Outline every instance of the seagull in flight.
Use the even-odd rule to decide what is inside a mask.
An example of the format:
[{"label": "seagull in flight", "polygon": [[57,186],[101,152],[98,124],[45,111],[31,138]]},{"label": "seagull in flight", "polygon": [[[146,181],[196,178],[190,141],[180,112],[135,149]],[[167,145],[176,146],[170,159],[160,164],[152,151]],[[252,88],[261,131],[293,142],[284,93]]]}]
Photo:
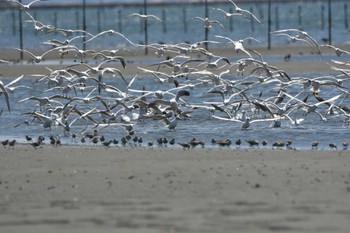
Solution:
[{"label": "seagull in flight", "polygon": [[326,45],[320,45],[323,47],[328,47],[334,50],[335,50],[335,52],[337,56],[337,57],[341,57],[343,54],[347,54],[350,55],[350,52],[345,50],[343,50],[339,48],[332,45],[324,44]]},{"label": "seagull in flight", "polygon": [[214,24],[218,24],[221,28],[225,29],[225,28],[221,22],[217,20],[211,20],[207,18],[204,18],[197,16],[191,19],[192,20],[197,19],[203,21],[204,23],[204,27],[207,28],[211,28]]},{"label": "seagull in flight", "polygon": [[256,54],[260,57],[262,56],[257,52],[251,49],[248,49],[244,48],[243,42],[247,40],[254,40],[258,42],[260,42],[260,41],[252,37],[247,37],[249,38],[242,39],[235,41],[230,38],[225,36],[215,35],[215,37],[225,39],[229,41],[228,45],[229,44],[233,44],[234,45],[234,49],[237,53],[241,51],[245,53],[250,57],[253,58],[250,52],[252,52]]},{"label": "seagull in flight", "polygon": [[110,36],[114,35],[118,35],[122,37],[128,42],[132,45],[135,46],[136,46],[133,42],[129,40],[126,36],[121,33],[111,29],[109,30],[103,31],[93,36],[84,42],[85,43],[89,42],[93,40],[102,35],[106,34]]},{"label": "seagull in flight", "polygon": [[[279,30],[272,32],[271,33],[279,35],[284,35],[288,37],[294,42],[298,40],[305,41],[311,46],[316,48],[319,54],[321,54],[321,52],[318,44],[316,40],[306,32],[298,29],[281,29],[283,30]],[[286,33],[294,32],[298,34],[294,36],[292,36]]]},{"label": "seagull in flight", "polygon": [[8,93],[2,81],[0,79],[0,90],[3,92],[0,92],[0,94],[3,93],[4,95],[5,100],[7,105],[8,111],[11,112],[11,110],[10,106]]},{"label": "seagull in flight", "polygon": [[247,118],[243,121],[235,118],[229,118],[221,117],[213,115],[212,117],[220,120],[231,121],[241,123],[241,129],[248,129],[251,125],[252,123],[259,122],[275,121],[281,119],[279,118],[271,118],[257,119],[251,120],[251,118],[249,117],[245,117]]},{"label": "seagull in flight", "polygon": [[220,8],[215,8],[213,9],[221,12],[224,14],[225,18],[229,18],[236,15],[241,16],[243,15],[240,13],[233,13],[227,12]]},{"label": "seagull in flight", "polygon": [[254,14],[247,10],[245,10],[237,6],[237,4],[231,0],[228,0],[234,5],[235,9],[234,11],[239,14],[243,14],[241,15],[247,14],[259,23],[261,24],[261,22]]},{"label": "seagull in flight", "polygon": [[16,0],[10,0],[10,2],[17,4],[20,10],[28,10],[31,6],[33,4],[37,2],[43,1],[47,1],[45,0],[35,0],[31,2],[28,4],[23,4],[20,2]]},{"label": "seagull in flight", "polygon": [[147,20],[149,18],[155,19],[157,21],[162,22],[162,20],[157,17],[157,16],[149,14],[148,15],[136,13],[133,13],[128,16],[129,17],[135,16],[141,18],[143,20]]},{"label": "seagull in flight", "polygon": [[33,58],[35,63],[39,63],[43,61],[44,56],[53,51],[55,51],[63,48],[61,47],[56,47],[54,48],[53,48],[44,52],[43,54],[39,56],[40,55],[35,55],[31,52],[27,50],[23,49],[15,48],[17,50],[21,52],[23,52],[29,55]]}]

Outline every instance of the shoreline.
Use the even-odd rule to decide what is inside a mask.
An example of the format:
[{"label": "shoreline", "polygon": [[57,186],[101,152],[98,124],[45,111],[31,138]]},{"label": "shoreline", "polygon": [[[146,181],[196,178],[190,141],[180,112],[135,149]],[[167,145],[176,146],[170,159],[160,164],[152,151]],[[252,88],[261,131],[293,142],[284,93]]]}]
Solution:
[{"label": "shoreline", "polygon": [[[337,145],[337,143],[333,143],[338,147],[336,148],[332,148],[327,144],[320,144],[313,149],[311,143],[309,148],[305,147],[299,147],[293,143],[289,146],[281,146],[279,147],[271,145],[275,142],[271,142],[266,145],[261,145],[260,141],[258,146],[251,146],[246,142],[242,145],[236,146],[233,141],[232,144],[228,146],[222,146],[215,144],[208,145],[202,146],[198,145],[193,147],[187,148],[180,146],[177,141],[174,145],[166,144],[168,145],[160,145],[156,142],[152,141],[153,145],[151,147],[147,143],[149,142],[144,142],[140,145],[134,145],[133,142],[129,141],[123,146],[120,141],[116,144],[111,143],[111,145],[107,146],[104,145],[100,142],[96,145],[91,142],[82,143],[78,142],[69,142],[64,141],[59,145],[55,144],[55,145],[50,144],[49,139],[47,139],[40,145],[35,148],[32,143],[36,141],[28,142],[24,142],[24,138],[22,141],[16,141],[14,148],[26,149],[30,149],[39,150],[44,148],[47,149],[57,150],[65,147],[73,149],[91,150],[95,149],[114,150],[171,150],[185,151],[198,150],[221,151],[225,150],[230,151],[259,151],[261,150],[266,152],[271,151],[291,152],[294,151],[303,152],[307,153],[311,151],[316,153],[322,151],[328,152],[334,154],[338,154],[342,152],[350,154],[350,149],[341,145]],[[15,149],[8,146],[1,148],[9,150]],[[181,143],[186,143],[185,141],[181,141]],[[8,138],[9,141],[14,140]],[[282,142],[286,143],[285,141]]]}]

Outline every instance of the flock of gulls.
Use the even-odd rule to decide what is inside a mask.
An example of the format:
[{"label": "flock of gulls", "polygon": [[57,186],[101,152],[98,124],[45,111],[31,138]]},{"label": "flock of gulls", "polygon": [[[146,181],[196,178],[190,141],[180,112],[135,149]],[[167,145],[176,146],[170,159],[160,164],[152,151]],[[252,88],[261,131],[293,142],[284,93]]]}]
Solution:
[{"label": "flock of gulls", "polygon": [[[11,96],[24,89],[33,88],[21,84],[24,74],[5,84],[0,79],[0,96],[6,104],[1,113],[10,112],[14,104],[34,105],[34,110],[21,114],[27,119],[12,126],[17,127],[32,124],[42,125],[42,130],[50,130],[54,127],[62,130],[62,135],[52,135],[49,140],[51,145],[61,145],[61,136],[70,137],[73,142],[100,144],[107,147],[118,144],[138,146],[144,143],[149,146],[179,145],[184,148],[203,147],[206,141],[194,138],[187,142],[175,142],[174,138],[159,137],[154,141],[143,142],[142,138],[135,131],[135,125],[150,121],[160,122],[166,126],[163,130],[175,131],[178,125],[185,121],[196,121],[198,117],[208,114],[211,122],[227,121],[240,126],[241,130],[249,129],[259,122],[264,123],[269,127],[279,127],[283,125],[300,126],[309,116],[316,116],[322,123],[335,118],[342,122],[350,122],[350,108],[348,104],[350,72],[350,63],[338,60],[327,61],[322,57],[323,52],[334,52],[337,57],[348,56],[350,52],[330,45],[321,45],[307,32],[297,29],[287,29],[270,32],[273,36],[286,38],[291,42],[306,46],[326,65],[333,69],[335,74],[311,78],[303,77],[293,77],[283,70],[268,64],[260,53],[247,45],[249,41],[258,41],[252,37],[235,39],[221,35],[214,35],[215,40],[173,44],[156,43],[145,45],[133,42],[131,38],[115,30],[107,30],[94,35],[86,31],[60,28],[36,20],[30,12],[32,4],[40,4],[41,0],[36,0],[26,5],[14,0],[8,0],[24,12],[27,18],[25,22],[33,25],[34,31],[66,38],[61,40],[55,38],[42,42],[49,48],[39,56],[25,49],[15,48],[36,64],[45,62],[48,55],[57,54],[57,60],[65,59],[68,55],[75,58],[73,62],[56,70],[47,67],[47,74],[29,76],[36,79],[33,85],[44,82],[48,89],[42,91],[41,96],[28,96],[14,103]],[[223,18],[214,20],[197,16],[190,20],[202,21],[201,27],[210,28],[219,26],[225,30],[222,21],[230,17],[241,17],[261,23],[257,17],[250,12],[239,7],[233,1],[228,0],[235,9],[232,13],[220,8],[212,9],[223,13]],[[137,73],[131,77],[124,75],[129,62],[121,55],[146,48],[153,52],[157,62],[137,67]],[[82,40],[87,44],[99,37],[113,36],[124,41],[127,46],[109,50],[82,50],[75,42]],[[107,140],[102,134],[100,130],[107,127],[121,127],[125,133],[120,140],[114,139]],[[207,44],[223,45],[226,51],[231,50],[233,55],[240,56],[224,57],[213,53],[205,48]],[[144,88],[135,88],[137,80],[148,76],[148,82],[160,87],[157,91]],[[27,134],[25,139],[35,148],[40,147],[46,140],[42,135],[35,139]],[[143,15],[135,13],[128,17],[138,17],[151,23],[159,23],[160,19],[154,15]],[[272,148],[292,148],[292,140],[271,142]],[[210,143],[229,147],[232,143],[230,139],[213,139]],[[251,147],[268,145],[268,141],[246,140]],[[3,146],[14,147],[16,140],[4,140]],[[11,66],[12,61],[0,59],[0,66]],[[318,141],[310,142],[312,149],[317,149]],[[116,85],[109,81],[119,79],[123,85]],[[193,91],[200,92],[200,97],[191,98]],[[337,144],[330,142],[329,147],[337,150]],[[344,139],[342,148],[347,149],[348,141]],[[239,139],[233,143],[238,147],[243,142]],[[172,86],[165,90],[163,86]]]}]

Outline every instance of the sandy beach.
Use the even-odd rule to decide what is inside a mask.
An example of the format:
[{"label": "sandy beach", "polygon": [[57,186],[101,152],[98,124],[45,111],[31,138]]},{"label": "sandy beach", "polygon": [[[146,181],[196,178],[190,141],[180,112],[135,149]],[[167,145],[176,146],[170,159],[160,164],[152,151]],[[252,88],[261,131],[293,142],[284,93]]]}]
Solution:
[{"label": "sandy beach", "polygon": [[307,151],[255,149],[196,149],[186,150],[165,148],[93,147],[68,146],[54,147],[48,145],[35,149],[28,145],[16,145],[14,149],[0,148],[0,201],[1,211],[0,228],[1,232],[124,232],[307,232],[347,232],[350,226],[350,206],[348,201],[350,192],[350,151],[323,151],[319,150]]}]

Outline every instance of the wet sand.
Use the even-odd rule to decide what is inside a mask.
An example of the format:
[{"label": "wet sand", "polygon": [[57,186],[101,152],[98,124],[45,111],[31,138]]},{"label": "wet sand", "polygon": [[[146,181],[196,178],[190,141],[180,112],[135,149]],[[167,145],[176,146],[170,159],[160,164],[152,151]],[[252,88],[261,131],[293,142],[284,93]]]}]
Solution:
[{"label": "wet sand", "polygon": [[253,149],[194,149],[188,150],[164,148],[95,147],[63,146],[54,148],[49,144],[35,150],[29,145],[16,145],[14,149],[0,148],[0,205],[1,209],[0,232],[124,232],[272,232],[347,232],[350,227],[350,207],[349,203],[350,187],[350,151],[308,151]]},{"label": "wet sand", "polygon": [[[274,62],[269,62],[268,64],[286,72],[289,74],[295,73],[300,74],[306,73],[310,74],[317,73],[340,73],[332,70],[330,61],[324,60],[318,55],[314,53],[310,47],[291,45],[293,46],[274,46],[269,50],[265,47],[251,47],[253,49],[261,54],[263,58],[267,58],[269,55],[273,55],[277,57]],[[46,57],[45,61],[55,60],[55,62],[43,63],[37,63],[27,62],[31,58],[25,54],[23,62],[19,62],[20,54],[17,50],[2,50],[0,54],[0,59],[12,61],[16,63],[9,65],[0,65],[0,74],[4,77],[17,77],[23,74],[25,75],[40,74],[47,74],[49,73],[47,68],[53,69],[60,69],[65,68],[69,64],[66,62],[60,65],[57,59],[59,55],[55,53],[49,53]],[[154,53],[155,51],[151,49],[148,50],[148,55],[145,55],[145,49],[134,49],[132,55],[128,52],[121,52],[127,63],[126,69],[123,69],[121,65],[117,66],[125,76],[132,76],[136,74],[143,75],[137,67],[149,68],[150,63],[142,60],[146,58],[152,58],[154,62],[161,61],[166,59],[166,55],[157,59]],[[238,58],[236,59],[243,58],[238,56],[245,56],[241,53],[235,53],[232,48],[213,48],[209,51],[218,56],[228,57],[237,56]],[[303,55],[311,55],[316,58],[312,61],[299,60]],[[337,60],[333,49],[326,48],[322,48],[322,51],[328,54],[334,54],[334,59]],[[350,52],[350,44],[344,44],[342,45],[335,45]],[[73,62],[74,57],[67,55],[65,59],[71,59],[71,63],[69,65],[79,63],[79,59],[75,62]],[[288,54],[292,55],[290,61],[285,62],[283,57]],[[86,70],[86,67],[82,66],[83,67],[74,67],[75,69],[82,70]],[[31,51],[35,54],[42,54],[44,51]],[[233,74],[235,74],[235,67],[231,68]],[[245,72],[249,75],[249,69]],[[92,66],[94,62],[89,61]],[[176,55],[170,53],[172,57]]]}]

